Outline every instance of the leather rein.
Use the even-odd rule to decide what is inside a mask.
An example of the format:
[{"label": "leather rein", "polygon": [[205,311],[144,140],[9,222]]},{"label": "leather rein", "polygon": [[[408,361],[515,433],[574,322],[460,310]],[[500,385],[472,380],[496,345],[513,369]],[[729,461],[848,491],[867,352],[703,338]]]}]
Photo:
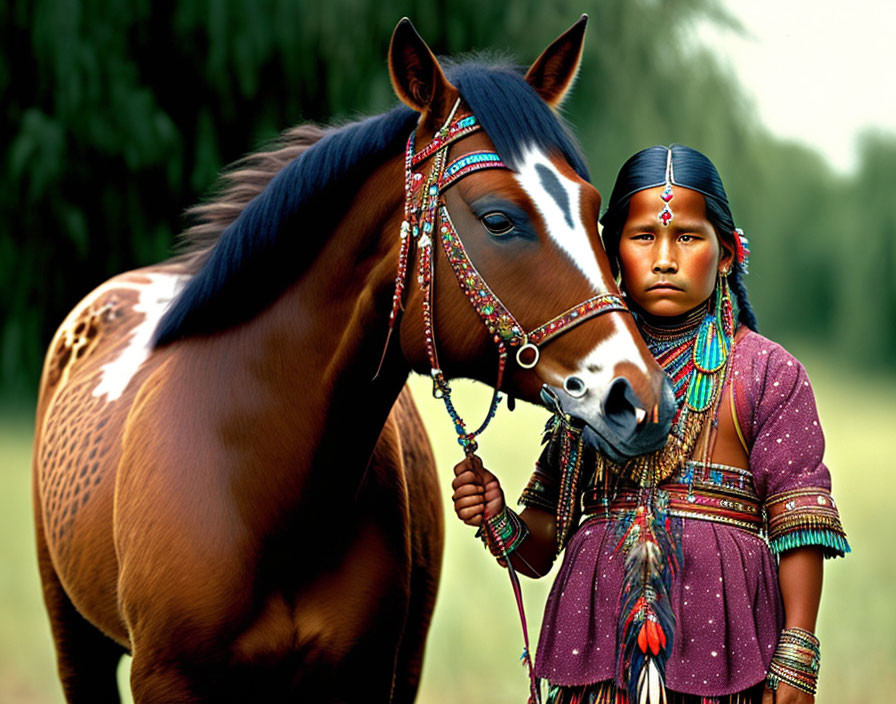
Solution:
[{"label": "leather rein", "polygon": [[[494,416],[501,399],[500,393],[509,348],[516,348],[515,361],[524,369],[533,368],[539,360],[541,347],[557,336],[594,317],[610,311],[630,312],[623,299],[615,293],[598,294],[567,310],[528,332],[491,289],[471,261],[452,222],[444,200],[444,193],[462,178],[480,170],[497,168],[510,170],[497,153],[489,151],[475,151],[461,156],[446,164],[450,145],[482,129],[481,124],[472,113],[455,117],[461,102],[459,98],[444,124],[427,146],[415,153],[415,131],[408,138],[405,159],[405,192],[404,219],[401,225],[399,259],[389,323],[389,338],[401,310],[407,281],[411,243],[416,242],[418,283],[421,287],[425,345],[431,368],[434,397],[442,399],[454,423],[459,443],[469,457],[477,448],[476,437],[483,432]],[[452,404],[450,386],[440,367],[436,350],[433,323],[434,237],[440,241],[461,289],[476,311],[497,347],[499,358],[497,379],[487,417],[475,431],[470,432]],[[431,160],[428,176],[419,167]]]}]

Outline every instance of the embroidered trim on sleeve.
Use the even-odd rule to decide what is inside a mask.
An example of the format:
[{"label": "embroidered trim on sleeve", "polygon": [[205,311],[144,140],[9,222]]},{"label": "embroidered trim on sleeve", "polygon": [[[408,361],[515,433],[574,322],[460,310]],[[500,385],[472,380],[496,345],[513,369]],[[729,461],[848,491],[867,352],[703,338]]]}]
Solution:
[{"label": "embroidered trim on sleeve", "polygon": [[765,505],[768,517],[768,537],[771,550],[777,554],[797,547],[816,546],[821,547],[826,557],[841,557],[851,551],[835,503],[828,490],[817,487],[808,487],[780,493],[768,498]]}]

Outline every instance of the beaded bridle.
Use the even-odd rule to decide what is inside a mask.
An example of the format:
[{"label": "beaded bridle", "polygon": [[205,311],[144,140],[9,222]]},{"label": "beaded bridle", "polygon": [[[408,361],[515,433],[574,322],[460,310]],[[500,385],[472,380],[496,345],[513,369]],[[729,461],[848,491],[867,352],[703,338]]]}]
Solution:
[{"label": "beaded bridle", "polygon": [[[476,151],[460,156],[446,166],[447,154],[451,144],[483,128],[472,113],[455,117],[461,102],[459,98],[444,124],[427,146],[415,153],[415,132],[411,133],[407,143],[405,162],[405,199],[398,267],[389,324],[390,338],[403,301],[408,274],[408,262],[412,240],[416,242],[418,281],[421,288],[425,345],[431,368],[434,396],[443,400],[455,426],[459,443],[469,456],[478,447],[474,439],[483,432],[494,416],[501,398],[499,392],[507,362],[508,348],[517,348],[515,359],[520,367],[528,369],[536,365],[540,356],[539,348],[558,335],[602,313],[629,310],[621,297],[612,293],[597,294],[528,332],[490,288],[472,263],[452,222],[444,201],[444,192],[464,177],[479,170],[496,168],[509,169],[496,152]],[[439,365],[433,330],[433,293],[434,259],[432,249],[434,236],[438,237],[461,288],[481,319],[497,347],[499,357],[497,379],[488,413],[482,425],[470,433],[451,400],[451,388]],[[415,169],[431,159],[432,163],[428,176]]]}]

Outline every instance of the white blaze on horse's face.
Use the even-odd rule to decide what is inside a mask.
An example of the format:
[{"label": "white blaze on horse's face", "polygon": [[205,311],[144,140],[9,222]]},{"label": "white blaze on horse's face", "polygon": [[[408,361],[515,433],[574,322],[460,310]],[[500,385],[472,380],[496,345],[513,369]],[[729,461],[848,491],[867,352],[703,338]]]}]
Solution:
[{"label": "white blaze on horse's face", "polygon": [[631,332],[623,325],[620,315],[629,315],[623,313],[604,317],[607,323],[612,325],[612,332],[592,349],[581,363],[579,374],[587,387],[592,388],[596,387],[601,388],[609,383],[615,377],[614,362],[625,361],[631,362],[637,369],[645,374],[649,375],[647,364],[643,354],[636,344]]},{"label": "white blaze on horse's face", "polygon": [[[580,204],[583,184],[561,173],[543,151],[531,145],[516,166],[515,177],[543,218],[548,235],[582,273],[593,289],[594,295],[614,290],[601,271],[587,231],[582,221]],[[648,370],[646,363],[629,330],[614,316],[604,316],[605,324],[612,325],[612,332],[592,349],[580,362],[576,374],[590,388],[603,388],[613,379],[615,363],[628,361],[646,374]]]},{"label": "white blaze on horse's face", "polygon": [[517,166],[515,177],[543,218],[549,235],[570,258],[576,267],[582,272],[593,288],[595,294],[607,292],[611,289],[600,270],[586,230],[580,216],[580,202],[582,185],[561,173],[540,149],[530,146]]}]

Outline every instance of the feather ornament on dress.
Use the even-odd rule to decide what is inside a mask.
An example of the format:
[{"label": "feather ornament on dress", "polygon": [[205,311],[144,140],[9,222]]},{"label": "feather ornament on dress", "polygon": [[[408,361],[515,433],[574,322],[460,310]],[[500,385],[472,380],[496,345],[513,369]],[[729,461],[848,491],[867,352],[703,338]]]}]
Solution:
[{"label": "feather ornament on dress", "polygon": [[680,560],[678,542],[673,536],[678,527],[667,513],[668,494],[659,489],[645,491],[644,499],[627,520],[620,522],[619,537],[616,550],[625,556],[624,578],[620,612],[619,655],[617,661],[617,680],[628,689],[629,700],[641,704],[666,704],[667,699],[664,681],[665,666],[672,649],[675,620],[669,601],[669,587]]}]

